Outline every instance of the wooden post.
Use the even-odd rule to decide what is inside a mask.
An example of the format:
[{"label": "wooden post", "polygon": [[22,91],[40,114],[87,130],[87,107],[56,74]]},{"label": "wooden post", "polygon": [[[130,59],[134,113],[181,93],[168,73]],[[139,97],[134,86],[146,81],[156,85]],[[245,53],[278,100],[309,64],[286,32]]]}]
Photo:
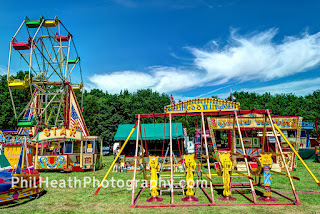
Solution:
[{"label": "wooden post", "polygon": [[232,146],[231,148],[232,144],[232,134],[231,130],[228,130],[228,147],[232,152]]},{"label": "wooden post", "polygon": [[203,131],[205,147],[207,163],[209,176],[210,182],[211,198],[212,204],[214,204],[214,198],[213,189],[212,180],[210,164],[208,148],[206,133],[205,123],[204,119],[204,115],[202,111],[201,113],[202,127]]},{"label": "wooden post", "polygon": [[136,170],[137,166],[138,150],[139,143],[139,139],[140,123],[140,115],[138,115],[138,122],[137,127],[136,144],[134,160],[134,171],[132,183],[132,198],[131,205],[133,206],[135,204],[134,200],[135,188],[136,174],[137,168]]},{"label": "wooden post", "polygon": [[[237,125],[239,136],[243,152],[245,162],[248,176],[251,176],[249,168],[249,163],[248,163],[246,151],[244,145],[241,131],[238,119],[237,113],[238,112],[234,111],[235,115],[235,117]],[[253,197],[253,200],[255,204],[256,202],[256,195],[254,187],[251,179],[249,179],[249,182],[251,189]]]},{"label": "wooden post", "polygon": [[83,140],[81,140],[81,146],[80,151],[81,149],[80,154],[80,168],[84,167],[83,166]]},{"label": "wooden post", "polygon": [[174,194],[173,177],[173,158],[172,141],[172,115],[173,114],[169,113],[169,118],[170,134],[170,166],[171,172],[170,177],[170,181],[171,187],[170,185],[171,191],[171,204],[174,204]]},{"label": "wooden post", "polygon": [[43,155],[43,142],[41,142],[41,155]]},{"label": "wooden post", "polygon": [[[181,138],[180,140],[181,146],[182,155],[186,154],[184,152],[184,142]],[[182,157],[181,156],[181,158],[182,158]]]},{"label": "wooden post", "polygon": [[269,110],[267,110],[267,112],[271,126],[272,126],[272,130],[275,137],[275,139],[279,152],[280,150],[281,158],[282,160],[286,170],[287,175],[289,179],[290,183],[293,193],[295,196],[297,202],[299,202],[299,199],[296,193],[294,185],[292,180],[291,175],[286,162],[281,146],[281,145],[277,136],[277,131],[276,133],[275,127],[273,121],[269,112]]}]

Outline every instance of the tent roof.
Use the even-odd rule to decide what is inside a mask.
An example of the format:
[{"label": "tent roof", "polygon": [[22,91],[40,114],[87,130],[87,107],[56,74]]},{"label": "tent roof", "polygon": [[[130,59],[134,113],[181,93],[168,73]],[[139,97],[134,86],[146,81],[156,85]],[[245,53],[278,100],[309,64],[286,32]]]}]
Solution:
[{"label": "tent roof", "polygon": [[0,169],[3,168],[10,167],[11,166],[9,162],[1,149],[0,150]]},{"label": "tent roof", "polygon": [[[164,136],[164,129],[165,127],[165,139],[170,139],[170,126],[168,122],[164,127],[164,124],[165,123],[153,123],[149,124],[141,124],[142,135],[142,139],[144,140],[146,135],[146,140],[163,140]],[[120,124],[118,127],[114,140],[126,140],[131,131],[134,126],[134,124]],[[175,139],[177,138],[177,132],[178,134],[179,139],[184,138],[182,123],[172,123],[172,138]],[[136,140],[136,136],[137,134],[136,129],[131,136],[129,140]],[[145,136],[144,130],[145,129],[146,134]],[[139,140],[140,138],[140,133],[139,135]]]}]

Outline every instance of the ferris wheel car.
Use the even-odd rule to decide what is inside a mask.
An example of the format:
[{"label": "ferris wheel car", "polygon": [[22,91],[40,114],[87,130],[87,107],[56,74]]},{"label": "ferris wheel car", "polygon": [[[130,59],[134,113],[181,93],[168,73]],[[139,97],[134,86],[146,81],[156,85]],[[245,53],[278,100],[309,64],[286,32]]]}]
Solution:
[{"label": "ferris wheel car", "polygon": [[41,16],[39,20],[30,20],[26,15],[25,19],[25,23],[28,28],[37,28],[41,25],[44,20],[45,19]]},{"label": "ferris wheel car", "polygon": [[12,38],[12,47],[16,50],[27,50],[31,48],[31,43],[32,39],[29,35],[28,40],[27,42],[19,42],[14,38]]},{"label": "ferris wheel car", "polygon": [[62,36],[57,34],[59,33],[56,33],[56,36],[55,36],[58,41],[69,41],[69,40],[72,36],[69,32],[67,36]]},{"label": "ferris wheel car", "polygon": [[56,17],[52,20],[53,19],[45,20],[44,22],[44,26],[47,27],[56,27],[59,21],[57,17]]},{"label": "ferris wheel car", "polygon": [[24,80],[16,79],[14,79],[11,75],[8,79],[8,84],[10,88],[15,89],[25,89],[29,87],[30,85],[30,79],[28,74],[26,75],[25,76]]}]

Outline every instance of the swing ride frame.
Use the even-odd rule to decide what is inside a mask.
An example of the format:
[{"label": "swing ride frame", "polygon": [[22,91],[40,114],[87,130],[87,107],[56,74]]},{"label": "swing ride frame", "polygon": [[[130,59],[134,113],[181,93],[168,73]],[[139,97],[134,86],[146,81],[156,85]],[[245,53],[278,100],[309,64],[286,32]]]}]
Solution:
[{"label": "swing ride frame", "polygon": [[[281,198],[286,199],[286,202],[258,202],[255,186],[264,187],[260,181],[261,175],[259,175],[259,181],[250,174],[249,161],[250,156],[247,156],[239,123],[239,115],[250,114],[262,114],[268,117],[269,121],[271,121],[271,128],[274,135],[277,136],[277,131],[283,135],[281,131],[274,122],[271,116],[272,109],[250,110],[242,110],[229,111],[211,111],[189,112],[188,111],[175,113],[168,112],[164,113],[140,114],[135,115],[137,120],[132,130],[127,138],[118,154],[101,183],[102,184],[107,177],[131,136],[134,131],[137,130],[136,137],[134,163],[134,167],[133,178],[131,182],[132,190],[131,207],[178,207],[201,206],[233,206],[256,205],[301,205],[292,180],[293,178],[299,180],[299,178],[292,176],[286,162],[279,139],[275,137],[276,141],[276,146],[280,153],[278,154],[283,162],[286,173],[279,173],[279,174],[288,178],[294,197],[293,199],[279,192],[272,189],[271,191]],[[208,174],[206,175],[209,185],[199,187],[208,199],[208,203],[192,203],[188,204],[184,203],[175,203],[174,192],[174,187],[178,186],[174,182],[174,174],[173,151],[172,147],[173,143],[172,130],[172,118],[181,116],[201,116],[201,132],[204,142],[205,155],[203,155],[206,163],[203,164],[207,167]],[[214,196],[214,187],[221,186],[224,184],[214,184],[212,178],[219,176],[216,174],[212,174],[212,170],[208,148],[208,141],[206,133],[205,116],[211,116],[213,115],[217,116],[228,115],[232,116],[234,120],[233,125],[233,131],[232,148],[235,143],[235,139],[236,131],[240,138],[241,146],[243,153],[243,158],[245,162],[246,170],[246,174],[236,171],[233,175],[243,176],[244,178],[248,178],[248,182],[240,184],[231,184],[231,190],[235,188],[234,190],[246,198],[250,203],[216,203]],[[138,160],[142,159],[144,165],[143,154],[139,155],[138,150],[141,145],[143,152],[143,145],[141,129],[143,118],[160,118],[158,117],[169,118],[170,136],[170,141],[169,145],[170,149],[170,185],[160,185],[157,187],[169,187],[171,199],[170,203],[150,204],[138,204],[138,201],[144,190],[151,186],[149,184],[141,188],[136,195],[137,177],[142,173],[146,179],[146,166],[142,167],[143,171],[137,175],[137,170]],[[238,188],[235,187],[244,187],[244,186],[251,190],[252,198],[247,195]],[[305,166],[318,184],[319,186],[319,182],[305,164],[303,165]],[[97,195],[102,185],[100,185],[93,196]],[[204,187],[207,187],[211,190],[208,192]],[[263,128],[264,136],[267,129]],[[139,134],[140,135],[140,146],[139,144]],[[201,169],[202,171],[202,160],[201,162]],[[264,142],[262,146],[266,146]],[[291,148],[295,151],[292,145]],[[230,153],[232,157],[234,154]],[[201,153],[201,159],[203,158]],[[302,159],[300,160],[304,163]]]}]

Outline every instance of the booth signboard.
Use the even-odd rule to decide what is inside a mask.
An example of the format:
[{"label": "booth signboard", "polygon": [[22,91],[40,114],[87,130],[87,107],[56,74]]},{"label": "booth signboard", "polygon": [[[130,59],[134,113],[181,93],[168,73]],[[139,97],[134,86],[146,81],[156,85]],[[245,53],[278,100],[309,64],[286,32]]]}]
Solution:
[{"label": "booth signboard", "polygon": [[[272,128],[270,122],[268,118],[264,119],[263,117],[245,117],[241,116],[243,117],[239,117],[239,124],[241,128],[259,129],[263,129],[265,125],[267,129],[271,129]],[[273,116],[272,118],[273,120],[277,125],[280,129],[289,130],[301,130],[302,117],[295,116],[289,117],[283,117]],[[209,127],[213,127],[213,130],[232,130],[233,128],[233,118],[225,117],[208,117],[208,121]],[[236,128],[237,124],[235,124]]]},{"label": "booth signboard", "polygon": [[55,128],[57,127],[53,127],[50,129],[47,128],[45,129],[37,135],[38,142],[39,141],[55,139],[64,139],[62,138],[69,139],[77,140],[81,141],[82,139],[82,133],[81,131],[77,131],[75,128],[67,129],[66,129],[63,127],[60,129]]},{"label": "booth signboard", "polygon": [[213,98],[202,98],[198,99],[193,99],[175,104],[169,105],[165,107],[164,108],[165,113],[184,113],[189,112],[187,113],[196,112],[211,112],[232,111],[236,111],[240,110],[240,104],[235,102],[228,101],[215,99]]},{"label": "booth signboard", "polygon": [[21,151],[21,145],[17,144],[15,145],[5,146],[4,149],[4,153],[9,162],[11,166],[11,167],[15,169],[17,167]]}]

